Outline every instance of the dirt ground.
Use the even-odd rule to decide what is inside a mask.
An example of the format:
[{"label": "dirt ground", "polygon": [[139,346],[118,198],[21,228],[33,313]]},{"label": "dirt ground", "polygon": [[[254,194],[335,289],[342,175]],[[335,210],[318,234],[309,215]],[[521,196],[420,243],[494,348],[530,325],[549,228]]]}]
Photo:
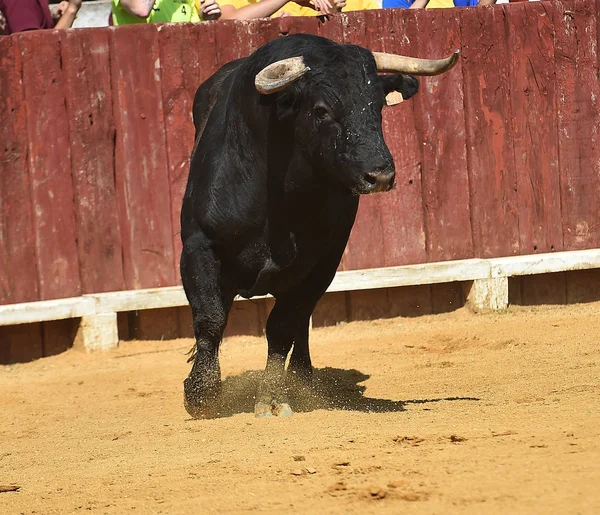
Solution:
[{"label": "dirt ground", "polygon": [[600,303],[574,306],[515,308],[500,314],[473,314],[464,309],[448,314],[355,323],[313,331],[311,349],[316,372],[316,394],[313,405],[287,419],[256,419],[252,413],[254,389],[267,352],[261,338],[238,337],[225,340],[221,358],[226,406],[222,419],[191,420],[182,406],[182,382],[189,369],[185,354],[192,340],[124,343],[118,350],[87,355],[77,349],[27,364],[0,367],[0,491],[15,485],[19,490],[0,493],[0,513],[100,513],[243,513],[512,513],[600,514]]}]

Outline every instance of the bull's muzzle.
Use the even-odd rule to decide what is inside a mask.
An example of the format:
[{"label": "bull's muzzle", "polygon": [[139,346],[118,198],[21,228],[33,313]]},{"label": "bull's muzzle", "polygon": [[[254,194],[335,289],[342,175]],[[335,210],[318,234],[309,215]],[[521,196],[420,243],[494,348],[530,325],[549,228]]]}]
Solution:
[{"label": "bull's muzzle", "polygon": [[367,194],[388,191],[393,187],[395,176],[395,171],[393,167],[384,168],[386,169],[367,172],[362,176],[361,183],[361,189],[360,193]]}]

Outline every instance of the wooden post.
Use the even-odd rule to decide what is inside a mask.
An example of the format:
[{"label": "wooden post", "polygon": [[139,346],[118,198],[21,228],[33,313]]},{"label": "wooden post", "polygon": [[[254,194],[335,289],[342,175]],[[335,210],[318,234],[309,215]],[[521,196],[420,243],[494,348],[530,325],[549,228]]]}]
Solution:
[{"label": "wooden post", "polygon": [[495,278],[479,279],[473,281],[467,296],[467,305],[475,310],[498,310],[507,309],[508,305],[508,277],[499,277]]},{"label": "wooden post", "polygon": [[88,352],[99,350],[105,350],[115,348],[118,346],[119,339],[118,335],[117,312],[105,313],[86,316],[81,317],[81,321],[75,339],[74,346],[84,349]]}]

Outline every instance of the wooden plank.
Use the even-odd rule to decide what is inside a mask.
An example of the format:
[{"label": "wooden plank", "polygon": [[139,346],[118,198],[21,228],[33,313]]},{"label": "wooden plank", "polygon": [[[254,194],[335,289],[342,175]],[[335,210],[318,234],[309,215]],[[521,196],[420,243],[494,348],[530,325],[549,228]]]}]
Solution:
[{"label": "wooden plank", "polygon": [[294,34],[319,34],[319,21],[317,17],[280,17],[271,21],[279,25],[279,31],[282,36]]},{"label": "wooden plank", "polygon": [[63,298],[78,295],[81,291],[78,257],[76,243],[76,229],[70,151],[68,120],[65,105],[65,85],[61,64],[59,32],[34,31],[21,34],[16,38],[21,52],[23,67],[23,81],[27,114],[27,132],[29,143],[29,169],[32,193],[32,201],[35,206],[34,225],[39,276],[39,290],[41,299]]},{"label": "wooden plank", "polygon": [[522,305],[556,304],[558,305],[565,304],[567,300],[566,280],[564,271],[558,273],[544,274],[521,277],[521,301]]},{"label": "wooden plank", "polygon": [[0,364],[22,363],[32,361],[43,356],[42,323],[32,324],[19,325],[4,327],[0,327]]},{"label": "wooden plank", "polygon": [[122,257],[121,232],[119,223],[114,175],[115,127],[110,75],[109,40],[109,32],[104,30],[88,30],[84,31],[61,31],[61,55],[65,85],[75,205],[77,245],[80,267],[82,292],[87,293],[119,290],[125,288]]},{"label": "wooden plank", "polygon": [[93,295],[87,295],[82,298],[89,299],[93,304],[95,313],[100,313],[130,311],[149,309],[155,309],[171,307],[186,306],[188,302],[182,287],[178,286],[122,291]]},{"label": "wooden plank", "polygon": [[498,9],[460,9],[461,27],[461,59],[464,84],[465,116],[467,143],[467,159],[469,174],[471,217],[473,236],[474,255],[478,257],[495,257],[519,254],[519,239],[517,185],[512,137],[510,92],[512,87],[509,77],[509,58],[506,45],[507,36],[502,11]]},{"label": "wooden plank", "polygon": [[[415,112],[417,116],[417,127],[423,153],[422,181],[425,209],[427,258],[431,262],[473,257],[473,249],[466,148],[466,136],[461,64],[459,64],[449,72],[438,76],[422,78],[420,92],[415,98]],[[460,9],[432,10],[419,11],[414,23],[406,26],[407,36],[415,43],[419,58],[439,58],[447,56],[460,47]]]},{"label": "wooden plank", "polygon": [[476,311],[481,310],[503,310],[508,307],[509,293],[509,289],[508,278],[504,277],[494,278],[476,280],[469,283],[467,288],[463,287],[463,294],[466,294],[466,304],[472,309]]},{"label": "wooden plank", "polygon": [[156,24],[123,26],[111,32],[110,50],[115,122],[117,130],[116,159],[116,180],[123,249],[124,274],[127,288],[133,289],[173,285],[175,281],[170,199],[161,86],[161,67]]},{"label": "wooden plank", "polygon": [[344,43],[344,37],[343,14],[329,17],[323,16],[318,18],[319,22],[318,27],[318,34],[323,37],[330,39],[340,44]]},{"label": "wooden plank", "polygon": [[258,336],[262,333],[259,323],[259,301],[235,302],[230,311],[223,337],[227,337],[239,335],[251,335]]},{"label": "wooden plank", "polygon": [[31,186],[28,171],[27,146],[27,114],[21,79],[22,67],[21,53],[15,38],[0,38],[0,117],[3,121],[0,126],[0,304],[7,304],[39,300],[38,277],[33,226],[33,211],[31,197]]},{"label": "wooden plank", "polygon": [[119,340],[130,340],[131,338],[129,328],[129,324],[130,312],[122,312],[117,314],[117,332]]},{"label": "wooden plank", "polygon": [[64,320],[47,321],[42,323],[43,345],[43,356],[46,357],[61,353],[72,347],[75,335],[78,327],[79,319],[66,319]]},{"label": "wooden plank", "polygon": [[[409,286],[456,283],[482,279],[536,275],[578,270],[600,269],[600,249],[488,259],[474,259],[363,270],[338,272],[327,293],[387,289],[391,292],[400,287]],[[98,314],[179,307],[188,305],[182,286],[114,292],[86,295],[79,297],[0,306],[0,326],[79,317]],[[250,302],[267,308],[258,308],[259,327],[264,322],[273,302],[272,296],[256,297],[250,301],[236,297],[241,310],[252,311],[240,305]],[[429,300],[424,289],[416,288],[417,307],[428,312]],[[390,293],[390,305],[404,303],[393,299]]]},{"label": "wooden plank", "polygon": [[464,306],[465,300],[462,290],[461,284],[457,282],[450,283],[436,284],[431,286],[432,306],[432,313],[437,314],[454,311]]},{"label": "wooden plank", "polygon": [[390,317],[390,312],[388,298],[386,289],[375,289],[373,290],[367,290],[353,291],[348,293],[349,300],[348,309],[348,317],[350,321],[372,320]]},{"label": "wooden plank", "polygon": [[[384,266],[383,237],[383,223],[378,205],[382,200],[383,194],[361,195],[357,216],[347,245],[343,255],[342,270],[354,270]],[[371,17],[372,13],[366,12],[358,12],[348,15],[341,15],[343,22],[344,43],[358,44],[364,47],[368,47],[370,43],[369,38],[374,35],[366,32],[367,22]]]},{"label": "wooden plank", "polygon": [[508,289],[509,305],[522,305],[521,284],[521,276],[511,277],[508,280]]},{"label": "wooden plank", "polygon": [[[425,234],[425,219],[421,172],[423,155],[416,128],[414,112],[415,98],[394,106],[383,108],[383,121],[384,137],[394,158],[396,170],[396,187],[382,198],[379,206],[382,220],[383,248],[384,266],[422,263],[427,261]],[[409,26],[416,23],[417,12],[413,10],[375,11],[367,20],[371,20],[366,31],[373,31],[371,50],[379,50],[404,55],[413,55],[415,45],[407,35]],[[378,26],[382,48],[375,48]]]},{"label": "wooden plank", "polygon": [[555,8],[553,3],[532,3],[502,6],[508,25],[508,51],[510,58],[510,80],[511,84],[512,122],[519,209],[520,249],[522,254],[563,250],[560,202],[560,190],[558,160],[558,143],[556,109],[553,15]]},{"label": "wooden plank", "polygon": [[365,21],[366,11],[354,11],[349,13],[342,13],[338,15],[342,20],[344,43],[354,44],[364,46],[366,37],[366,23]]},{"label": "wooden plank", "polygon": [[408,286],[388,289],[388,296],[390,308],[390,316],[395,317],[399,316],[406,317],[413,317],[420,316],[432,313],[432,306],[431,289],[430,285],[421,285],[419,286]]},{"label": "wooden plank", "polygon": [[568,4],[556,3],[557,14],[554,18],[555,33],[556,87],[560,93],[557,97],[559,158],[561,187],[561,202],[563,226],[564,249],[582,249],[600,246],[600,149],[600,137],[598,133],[598,123],[600,119],[600,85],[598,81],[597,18],[594,4],[586,0],[577,0]]},{"label": "wooden plank", "polygon": [[194,338],[193,321],[191,309],[189,306],[186,306],[178,308],[178,322],[179,328],[178,330],[180,338]]},{"label": "wooden plank", "polygon": [[336,293],[326,293],[319,301],[312,315],[312,319],[313,327],[320,327],[333,326],[348,321],[348,304],[349,300],[346,292],[340,292]]},{"label": "wooden plank", "polygon": [[579,251],[565,251],[563,252],[501,258],[495,258],[488,260],[491,265],[491,277],[508,277],[520,275],[526,275],[545,274],[566,271],[580,270],[600,268],[600,249],[590,249]]},{"label": "wooden plank", "polygon": [[73,297],[75,298],[58,299],[23,303],[0,306],[0,327],[19,324],[27,324],[47,321],[81,317],[81,316],[94,314],[96,311],[96,303],[95,299],[88,297]]},{"label": "wooden plank", "polygon": [[566,273],[566,302],[570,304],[588,302],[596,302],[600,300],[600,269],[594,269],[592,270],[587,270],[575,271]]},{"label": "wooden plank", "polygon": [[250,44],[247,29],[248,22],[242,21],[225,20],[219,23],[218,30],[215,30],[215,34],[217,61],[219,68],[225,64],[241,57],[245,57],[249,54]]},{"label": "wooden plank", "polygon": [[130,319],[130,334],[134,339],[145,340],[164,340],[175,339],[179,337],[179,321],[177,309],[171,308],[165,308],[163,309],[153,309],[138,311],[134,313],[133,320]]},{"label": "wooden plank", "polygon": [[259,19],[247,20],[248,46],[248,50],[250,54],[266,43],[281,37],[278,24],[271,20]]},{"label": "wooden plank", "polygon": [[106,313],[82,317],[76,328],[76,333],[73,339],[73,347],[81,349],[90,352],[98,350],[106,350],[118,347],[119,339],[119,323],[117,313]]},{"label": "wooden plank", "polygon": [[[214,24],[167,24],[158,27],[162,83],[161,84],[165,129],[171,202],[171,221],[173,237],[173,265],[176,284],[181,284],[179,265],[182,246],[180,231],[180,211],[189,173],[190,157],[194,142],[195,133],[192,116],[194,96],[198,87],[216,71],[217,67],[214,28]],[[190,48],[204,49],[202,51],[190,52]]]},{"label": "wooden plank", "polygon": [[478,259],[460,260],[449,262],[430,263],[354,271],[346,271],[338,272],[327,291],[351,291],[378,288],[391,288],[395,287],[442,283],[454,281],[466,281],[491,277],[491,266],[488,261]]}]

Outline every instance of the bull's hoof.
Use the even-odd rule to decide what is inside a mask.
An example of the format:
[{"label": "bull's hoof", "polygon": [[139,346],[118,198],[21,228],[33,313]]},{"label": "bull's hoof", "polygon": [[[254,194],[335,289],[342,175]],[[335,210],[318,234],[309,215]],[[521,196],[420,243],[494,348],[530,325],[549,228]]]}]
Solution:
[{"label": "bull's hoof", "polygon": [[287,402],[278,402],[274,401],[268,402],[262,401],[258,401],[255,405],[255,417],[275,417],[286,418],[292,416],[293,412],[290,406]]},{"label": "bull's hoof", "polygon": [[219,403],[221,388],[220,383],[208,386],[204,385],[198,381],[189,377],[184,380],[184,406],[187,412],[195,419],[204,419],[217,418],[219,415]]}]

